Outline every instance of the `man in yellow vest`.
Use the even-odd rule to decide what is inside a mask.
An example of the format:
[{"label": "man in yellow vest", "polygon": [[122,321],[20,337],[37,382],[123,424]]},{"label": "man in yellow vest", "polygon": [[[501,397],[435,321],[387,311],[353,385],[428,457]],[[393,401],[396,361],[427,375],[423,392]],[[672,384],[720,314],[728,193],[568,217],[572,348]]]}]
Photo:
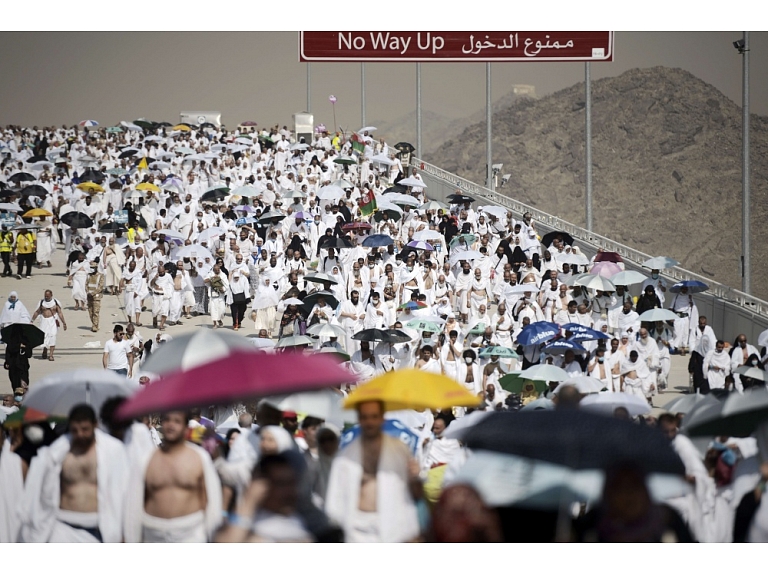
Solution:
[{"label": "man in yellow vest", "polygon": [[91,269],[86,283],[87,299],[87,306],[92,325],[91,332],[98,332],[99,326],[99,319],[101,302],[105,286],[105,275],[98,270],[99,263],[95,261],[91,263]]},{"label": "man in yellow vest", "polygon": [[34,233],[30,230],[20,230],[16,238],[17,270],[17,279],[21,279],[24,266],[26,266],[26,278],[30,278],[32,265],[35,261],[36,257],[36,241]]},{"label": "man in yellow vest", "polygon": [[2,258],[3,268],[2,277],[12,276],[11,257],[13,252],[14,240],[13,232],[9,230],[0,230],[0,257]]}]

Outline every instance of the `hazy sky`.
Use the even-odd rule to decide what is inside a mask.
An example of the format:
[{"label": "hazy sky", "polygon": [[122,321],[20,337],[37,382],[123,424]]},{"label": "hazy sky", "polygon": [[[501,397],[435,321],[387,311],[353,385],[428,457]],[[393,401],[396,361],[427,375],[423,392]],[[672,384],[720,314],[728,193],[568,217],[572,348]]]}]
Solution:
[{"label": "hazy sky", "polygon": [[[175,122],[181,110],[221,110],[223,122],[231,127],[250,118],[261,125],[290,123],[291,115],[307,108],[306,65],[298,61],[298,32],[4,32],[0,36],[0,122],[27,125],[71,124],[89,118],[106,125],[141,117]],[[593,79],[618,75],[630,68],[664,66],[684,68],[720,90],[741,105],[742,60],[732,45],[741,32],[616,32],[614,62],[592,64]],[[485,65],[439,63],[422,65],[422,109],[460,118],[482,109],[485,104]],[[329,94],[337,96],[336,123],[346,128],[358,129],[362,123],[360,65],[316,63],[312,65],[312,110],[316,123],[334,124]],[[415,110],[415,64],[370,64],[366,65],[366,122],[394,119]],[[493,100],[505,95],[513,84],[533,84],[539,98],[583,80],[583,63],[516,63],[492,65]],[[752,32],[751,37],[751,112],[768,115],[768,75],[763,73],[768,52],[768,32]]]}]

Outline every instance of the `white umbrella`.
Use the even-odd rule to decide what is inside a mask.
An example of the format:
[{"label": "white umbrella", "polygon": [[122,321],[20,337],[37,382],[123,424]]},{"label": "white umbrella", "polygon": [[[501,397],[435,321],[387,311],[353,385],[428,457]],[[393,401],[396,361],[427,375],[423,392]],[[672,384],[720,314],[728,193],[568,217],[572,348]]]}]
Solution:
[{"label": "white umbrella", "polygon": [[735,374],[738,374],[748,378],[757,379],[765,382],[768,381],[768,374],[764,371],[756,367],[745,365],[737,367],[734,371]]},{"label": "white umbrella", "polygon": [[4,211],[17,212],[23,211],[22,210],[22,209],[15,205],[10,203],[0,203],[0,210]]},{"label": "white umbrella", "polygon": [[343,405],[344,397],[342,393],[331,389],[325,389],[317,391],[291,394],[286,396],[276,396],[268,397],[265,401],[280,411],[291,411],[325,420],[343,421]]},{"label": "white umbrella", "polygon": [[577,376],[575,377],[571,377],[561,383],[558,387],[558,389],[562,386],[570,385],[576,387],[579,392],[585,394],[599,392],[606,386],[603,382],[593,377],[587,376]]},{"label": "white umbrella", "polygon": [[322,324],[318,323],[307,329],[307,334],[322,337],[346,337],[347,333],[342,327],[328,323],[326,324]]},{"label": "white umbrella", "polygon": [[397,182],[397,185],[412,187],[418,187],[425,188],[429,187],[422,181],[414,177],[408,177]]},{"label": "white umbrella", "polygon": [[286,305],[303,305],[303,301],[297,298],[289,298],[283,302]]},{"label": "white umbrella", "polygon": [[344,196],[344,190],[340,187],[332,184],[327,186],[320,188],[317,194],[317,198],[324,200],[336,200]]},{"label": "white umbrella", "polygon": [[413,239],[419,241],[437,240],[443,237],[441,233],[435,230],[424,230],[414,234]]},{"label": "white umbrella", "polygon": [[478,251],[474,250],[465,250],[463,251],[453,252],[450,259],[450,263],[454,264],[455,262],[468,260],[469,261],[482,257],[482,253]]},{"label": "white umbrella", "polygon": [[292,347],[304,345],[313,345],[313,340],[307,336],[301,335],[286,337],[279,340],[276,347],[281,348],[288,347]]},{"label": "white umbrella", "polygon": [[665,256],[657,256],[659,257],[654,257],[647,260],[642,264],[644,268],[653,269],[665,269],[673,267],[679,265],[679,262],[669,257]]},{"label": "white umbrella", "polygon": [[516,284],[516,285],[507,287],[504,291],[505,295],[522,295],[525,293],[539,293],[541,290],[536,284],[532,283],[526,284]]},{"label": "white umbrella", "polygon": [[168,238],[174,238],[182,241],[186,238],[179,232],[174,230],[166,229],[162,229],[157,231],[158,235],[164,235]]},{"label": "white umbrella", "polygon": [[237,188],[231,191],[231,196],[250,197],[254,197],[259,196],[263,193],[251,186],[246,185]]},{"label": "white umbrella", "polygon": [[395,165],[395,162],[386,155],[382,154],[379,154],[372,157],[371,160],[374,162],[389,166]]},{"label": "white umbrella", "polygon": [[678,319],[677,314],[668,309],[658,308],[653,308],[655,309],[648,310],[639,316],[639,320],[642,322],[651,322],[675,320]]},{"label": "white umbrella", "polygon": [[631,270],[627,270],[618,273],[611,278],[612,283],[615,285],[622,285],[626,286],[644,282],[647,278],[646,276],[639,272]]},{"label": "white umbrella", "polygon": [[289,149],[292,151],[299,150],[306,150],[310,148],[310,146],[305,143],[298,142],[291,145]]},{"label": "white umbrella", "polygon": [[205,230],[201,232],[197,239],[198,242],[207,242],[214,238],[226,233],[226,230],[215,226]]},{"label": "white umbrella", "polygon": [[155,169],[162,170],[171,168],[171,164],[168,163],[163,161],[155,161],[149,165],[149,168],[154,170]]},{"label": "white umbrella", "polygon": [[579,405],[581,409],[607,415],[612,417],[616,408],[625,408],[629,413],[630,417],[634,417],[651,413],[652,408],[644,398],[622,392],[604,392],[590,395],[582,399]]},{"label": "white umbrella", "polygon": [[481,206],[478,210],[486,213],[487,214],[492,215],[502,221],[506,221],[507,211],[506,209],[500,206]]},{"label": "white umbrella", "polygon": [[768,347],[768,330],[764,330],[758,337],[758,339],[757,343],[758,347]]},{"label": "white umbrella", "polygon": [[567,254],[558,256],[557,261],[558,264],[581,265],[586,265],[590,262],[584,255],[580,254],[569,253]]},{"label": "white umbrella", "polygon": [[342,178],[335,180],[331,185],[337,186],[344,189],[350,188],[354,188],[354,184]]},{"label": "white umbrella", "polygon": [[144,130],[139,126],[130,122],[122,121],[119,123],[124,127],[131,131],[135,131],[140,132]]},{"label": "white umbrella", "polygon": [[233,332],[222,330],[198,330],[193,332],[177,336],[172,340],[160,346],[157,350],[153,352],[143,365],[142,369],[159,374],[164,374],[178,370],[188,370],[192,368],[229,355],[231,351],[239,349],[246,350],[253,350],[253,345],[250,340]]},{"label": "white umbrella", "polygon": [[68,417],[71,410],[74,406],[84,403],[90,405],[98,413],[103,403],[109,398],[119,396],[130,397],[140,389],[139,384],[135,382],[108,370],[84,368],[71,371],[61,372],[50,375],[33,384],[24,400],[24,405],[53,416],[62,417]]},{"label": "white umbrella", "polygon": [[207,258],[214,259],[213,254],[206,248],[200,245],[192,244],[192,245],[181,247],[176,253],[177,258],[192,258],[203,259]]},{"label": "white umbrella", "polygon": [[382,197],[388,202],[396,204],[409,205],[413,207],[418,207],[422,203],[416,198],[407,194],[399,193],[392,193]]},{"label": "white umbrella", "polygon": [[583,277],[575,282],[576,285],[580,285],[589,289],[599,290],[605,292],[611,292],[615,291],[615,286],[611,281],[596,274],[587,274]]},{"label": "white umbrella", "polygon": [[451,422],[443,433],[443,437],[450,439],[463,439],[467,432],[477,423],[493,412],[487,411],[473,411],[473,412],[463,417],[455,419]]},{"label": "white umbrella", "polygon": [[550,364],[537,364],[521,372],[518,376],[522,379],[525,379],[543,381],[563,381],[570,378],[570,374],[560,368]]},{"label": "white umbrella", "polygon": [[370,132],[375,131],[378,129],[375,127],[371,126],[367,126],[362,128],[358,131],[358,134],[363,134],[366,132]]},{"label": "white umbrella", "polygon": [[701,403],[717,404],[720,401],[711,395],[704,395],[696,393],[698,394],[689,394],[678,397],[663,406],[664,410],[670,413],[680,413],[687,414],[695,407]]},{"label": "white umbrella", "polygon": [[276,345],[276,342],[270,338],[253,337],[247,339],[250,339],[257,350],[268,351],[274,349]]}]

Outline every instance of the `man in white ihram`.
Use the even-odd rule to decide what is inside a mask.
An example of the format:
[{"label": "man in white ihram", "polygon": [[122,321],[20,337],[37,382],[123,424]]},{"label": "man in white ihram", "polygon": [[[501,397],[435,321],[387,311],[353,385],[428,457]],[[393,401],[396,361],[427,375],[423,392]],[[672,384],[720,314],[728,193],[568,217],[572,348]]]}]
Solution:
[{"label": "man in white ihram", "polygon": [[412,457],[404,443],[382,432],[384,404],[374,401],[358,404],[357,411],[362,434],[339,453],[333,463],[329,477],[325,505],[326,514],[343,528],[346,542],[406,542],[415,539],[420,533],[415,499],[421,496],[423,489],[419,477],[419,465]]}]

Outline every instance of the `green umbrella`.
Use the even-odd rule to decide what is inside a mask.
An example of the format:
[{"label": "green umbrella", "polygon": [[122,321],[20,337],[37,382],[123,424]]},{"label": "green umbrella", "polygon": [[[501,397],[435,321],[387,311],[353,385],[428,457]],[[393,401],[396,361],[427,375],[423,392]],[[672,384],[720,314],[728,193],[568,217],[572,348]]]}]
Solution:
[{"label": "green umbrella", "polygon": [[396,222],[400,220],[402,216],[401,212],[391,209],[380,209],[375,212],[373,216],[375,221],[380,222],[383,218],[383,214],[386,213],[389,215],[389,219]]},{"label": "green umbrella", "polygon": [[295,347],[305,345],[313,345],[313,340],[305,335],[297,335],[283,338],[279,340],[275,347],[280,348],[291,347]]},{"label": "green umbrella", "polygon": [[441,329],[437,323],[421,320],[415,319],[410,321],[406,325],[407,327],[412,328],[420,332],[440,333]]},{"label": "green umbrella", "polygon": [[484,333],[486,327],[485,323],[481,322],[477,324],[468,332],[468,335],[480,335]]},{"label": "green umbrella", "polygon": [[498,382],[504,390],[518,395],[522,393],[523,389],[526,384],[532,385],[536,392],[541,393],[547,389],[547,384],[542,381],[534,381],[521,378],[518,371],[518,373],[510,373],[501,377]]},{"label": "green umbrella", "polygon": [[483,349],[480,353],[480,357],[484,357],[497,356],[503,358],[519,358],[518,354],[511,349],[506,347],[498,346],[491,346]]},{"label": "green umbrella", "polygon": [[477,238],[474,234],[459,234],[452,239],[449,245],[452,247],[459,243],[460,238],[464,238],[467,244],[471,244],[475,242]]},{"label": "green umbrella", "polygon": [[113,126],[115,127],[110,127],[106,128],[106,132],[109,133],[119,133],[123,132],[123,129],[122,128],[118,126]]},{"label": "green umbrella", "polygon": [[125,169],[121,168],[113,168],[106,171],[107,174],[115,176],[121,176],[129,173],[129,171]]},{"label": "green umbrella", "polygon": [[354,165],[358,163],[357,160],[351,157],[347,156],[341,156],[333,160],[334,163],[344,165]]}]

